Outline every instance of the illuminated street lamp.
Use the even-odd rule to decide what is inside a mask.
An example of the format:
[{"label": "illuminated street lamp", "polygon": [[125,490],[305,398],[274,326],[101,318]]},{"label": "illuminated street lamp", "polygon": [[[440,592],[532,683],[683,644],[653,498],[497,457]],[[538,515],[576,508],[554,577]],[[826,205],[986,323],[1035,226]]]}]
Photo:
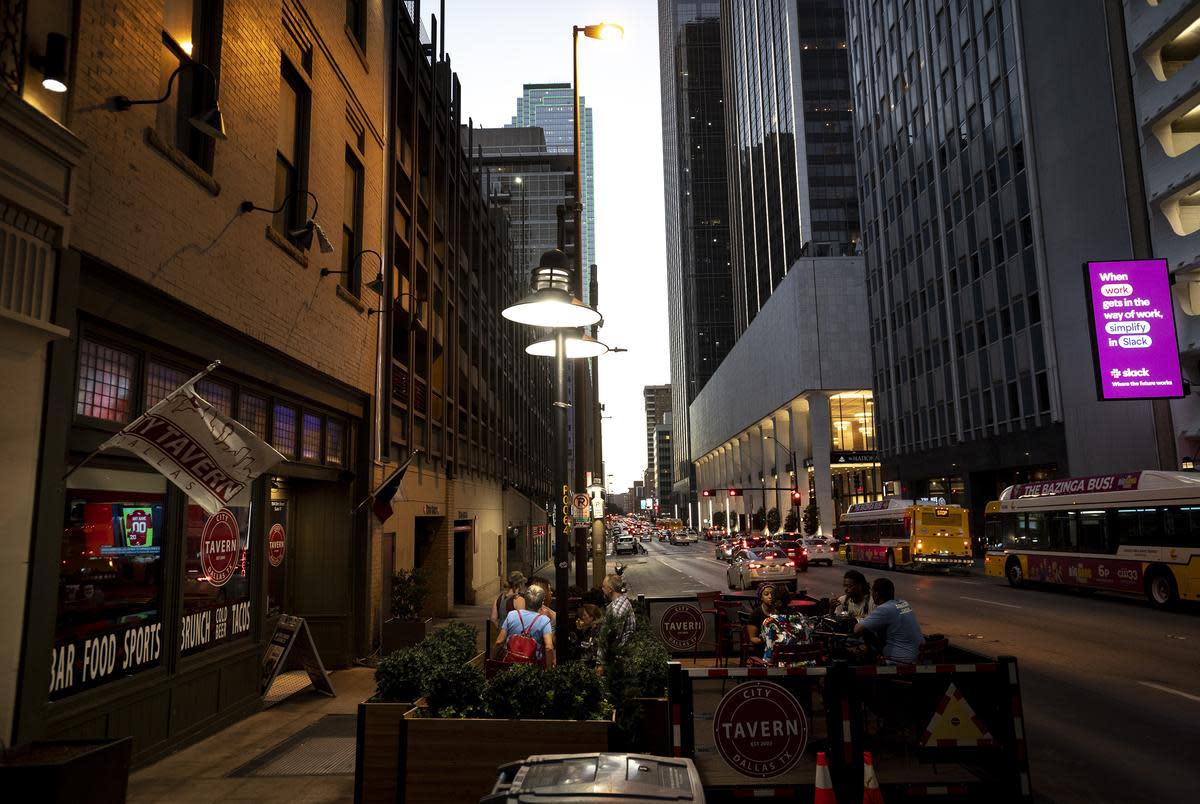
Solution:
[{"label": "illuminated street lamp", "polygon": [[[567,360],[594,358],[609,352],[610,348],[602,342],[586,334],[580,333],[566,335],[566,356]],[[552,337],[537,341],[526,347],[526,353],[535,356],[554,357],[556,349],[556,339]]]},{"label": "illuminated street lamp", "polygon": [[[570,406],[567,399],[566,360],[571,357],[570,341],[583,345],[586,337],[568,330],[593,324],[602,320],[599,312],[582,302],[570,292],[571,278],[569,260],[560,249],[552,249],[543,253],[538,266],[532,274],[530,295],[503,310],[502,314],[506,319],[529,326],[554,329],[554,337],[549,352],[542,347],[530,354],[546,354],[555,358],[553,415],[555,451],[554,470],[555,483],[553,496],[554,508],[550,513],[555,535],[555,586],[558,591],[552,603],[557,614],[565,614],[569,581],[569,542],[572,532],[570,509],[571,499],[571,481],[569,475],[567,441],[567,413]],[[603,345],[593,339],[589,339],[594,344]]]}]

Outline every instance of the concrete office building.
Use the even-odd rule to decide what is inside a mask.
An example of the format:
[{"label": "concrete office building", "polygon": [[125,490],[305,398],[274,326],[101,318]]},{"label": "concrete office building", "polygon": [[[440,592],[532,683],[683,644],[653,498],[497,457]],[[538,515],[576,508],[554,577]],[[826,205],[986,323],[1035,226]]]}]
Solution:
[{"label": "concrete office building", "polygon": [[717,0],[659,0],[660,72],[662,95],[669,325],[675,480],[671,501],[682,508],[696,502],[695,477],[690,453],[688,407],[733,345],[733,309],[725,151],[725,129],[719,7]]},{"label": "concrete office building", "polygon": [[1154,420],[1149,402],[1099,402],[1092,361],[1082,262],[1133,255],[1104,4],[1002,0],[986,3],[912,4],[903,15],[894,3],[847,2],[868,290],[878,441],[894,491],[907,496],[941,496],[970,505],[977,514],[1007,484],[1037,477],[1099,474],[1158,466]]},{"label": "concrete office building", "polygon": [[689,408],[689,448],[695,462],[698,488],[742,487],[744,496],[730,499],[731,513],[745,516],[759,509],[791,511],[791,489],[799,489],[805,501],[815,498],[826,533],[850,504],[879,496],[874,449],[869,350],[863,318],[846,312],[866,307],[863,265],[857,251],[858,220],[844,8],[840,2],[758,0],[726,3],[720,6],[734,319],[737,342]]},{"label": "concrete office building", "polygon": [[[1127,0],[1123,3],[1125,49],[1128,54],[1128,91],[1135,107],[1134,121],[1140,136],[1135,144],[1140,152],[1142,203],[1149,242],[1137,256],[1165,258],[1175,281],[1175,317],[1184,378],[1192,382],[1200,378],[1200,152],[1196,126],[1200,94],[1200,3],[1193,0],[1166,0],[1155,5]],[[1195,393],[1170,403],[1178,464],[1194,466],[1200,451],[1200,396]]]},{"label": "concrete office building", "polygon": [[646,448],[647,460],[644,481],[648,496],[657,496],[658,490],[656,467],[657,457],[655,446],[655,428],[662,423],[663,415],[672,412],[671,385],[653,385],[644,387],[643,391],[646,429]]}]

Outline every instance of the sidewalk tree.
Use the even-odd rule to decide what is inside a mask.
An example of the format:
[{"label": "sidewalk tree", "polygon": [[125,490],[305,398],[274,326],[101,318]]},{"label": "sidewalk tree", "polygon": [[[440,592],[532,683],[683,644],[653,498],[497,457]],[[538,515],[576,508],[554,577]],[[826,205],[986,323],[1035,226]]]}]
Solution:
[{"label": "sidewalk tree", "polygon": [[766,518],[766,527],[773,533],[779,531],[781,522],[779,512],[776,507],[772,507],[767,511]]},{"label": "sidewalk tree", "polygon": [[794,532],[798,530],[798,526],[799,524],[797,515],[794,509],[788,512],[787,516],[785,518],[783,527],[786,532]]},{"label": "sidewalk tree", "polygon": [[726,516],[724,511],[714,511],[712,517],[712,526],[715,528],[724,529],[727,523]]},{"label": "sidewalk tree", "polygon": [[757,531],[762,531],[766,524],[766,514],[764,508],[760,507],[757,511],[754,512],[751,518],[751,529]]},{"label": "sidewalk tree", "polygon": [[808,537],[816,534],[820,526],[820,516],[818,507],[815,499],[811,499],[805,508],[803,514],[803,528],[804,532]]}]

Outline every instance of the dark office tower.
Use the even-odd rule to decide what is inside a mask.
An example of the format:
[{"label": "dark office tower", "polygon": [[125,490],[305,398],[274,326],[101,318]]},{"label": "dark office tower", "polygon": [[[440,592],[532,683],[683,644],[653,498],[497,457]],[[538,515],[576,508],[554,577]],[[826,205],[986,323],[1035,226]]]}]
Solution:
[{"label": "dark office tower", "polygon": [[730,209],[735,329],[739,337],[799,256],[849,256],[856,251],[859,232],[844,0],[721,0]]},{"label": "dark office tower", "polygon": [[878,436],[886,477],[901,482],[895,491],[914,496],[943,496],[970,504],[977,514],[1008,483],[1042,477],[1103,474],[1158,467],[1151,402],[1099,402],[1093,365],[1083,261],[1133,256],[1105,3],[1004,0],[902,3],[850,0],[847,4],[869,304]]},{"label": "dark office tower", "polygon": [[[672,389],[670,385],[644,386],[644,399],[646,431],[647,473],[654,473],[657,461],[655,449],[655,429],[662,421],[663,415],[672,412]],[[657,488],[657,481],[647,481],[647,487]]]},{"label": "dark office tower", "polygon": [[673,475],[676,481],[675,502],[682,504],[695,500],[688,434],[688,407],[733,345],[733,313],[725,150],[725,128],[718,0],[659,0],[661,79],[662,85],[669,326],[673,423]]}]

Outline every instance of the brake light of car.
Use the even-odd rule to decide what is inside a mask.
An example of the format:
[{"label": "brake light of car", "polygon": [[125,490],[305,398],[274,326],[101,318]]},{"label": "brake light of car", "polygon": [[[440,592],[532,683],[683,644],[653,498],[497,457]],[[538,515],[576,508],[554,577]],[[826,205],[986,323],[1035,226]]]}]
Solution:
[{"label": "brake light of car", "polygon": [[793,567],[795,566],[795,562],[790,560],[786,562],[786,566]]},{"label": "brake light of car", "polygon": [[749,569],[758,569],[762,568],[763,565],[759,563],[750,563],[748,566]]},{"label": "brake light of car", "polygon": [[808,551],[807,549],[803,549],[801,552],[801,555],[805,555],[806,556],[808,555]]}]

